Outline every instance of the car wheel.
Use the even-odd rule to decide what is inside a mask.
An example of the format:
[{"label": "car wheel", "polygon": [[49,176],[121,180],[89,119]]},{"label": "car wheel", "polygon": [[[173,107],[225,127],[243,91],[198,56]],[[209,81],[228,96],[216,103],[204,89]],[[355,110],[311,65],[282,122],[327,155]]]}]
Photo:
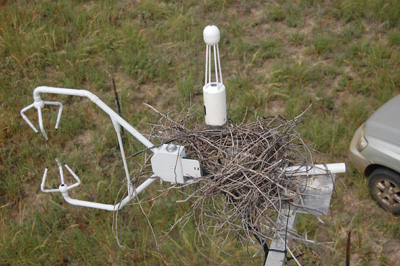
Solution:
[{"label": "car wheel", "polygon": [[369,180],[369,187],[374,198],[382,208],[395,214],[400,214],[400,176],[397,172],[384,168],[378,168],[371,173]]}]

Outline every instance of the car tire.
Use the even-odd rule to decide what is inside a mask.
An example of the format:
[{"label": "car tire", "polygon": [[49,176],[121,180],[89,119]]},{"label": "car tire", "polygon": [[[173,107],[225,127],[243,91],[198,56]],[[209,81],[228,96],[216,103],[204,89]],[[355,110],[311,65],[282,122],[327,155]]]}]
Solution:
[{"label": "car tire", "polygon": [[379,205],[386,210],[395,214],[400,214],[400,174],[396,172],[389,169],[383,168],[378,168],[371,173],[369,179],[369,187],[372,195]]}]

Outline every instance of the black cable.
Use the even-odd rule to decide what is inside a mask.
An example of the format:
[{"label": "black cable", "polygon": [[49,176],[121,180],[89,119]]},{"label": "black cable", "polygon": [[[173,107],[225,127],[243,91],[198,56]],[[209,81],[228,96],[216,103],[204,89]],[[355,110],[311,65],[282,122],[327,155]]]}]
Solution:
[{"label": "black cable", "polygon": [[[290,204],[288,204],[288,208],[289,208],[288,210],[286,226],[285,231],[285,236],[284,240],[285,248],[284,250],[270,249],[269,250],[269,251],[280,252],[285,254],[285,258],[286,258],[288,262],[289,260],[287,254],[287,248],[286,250],[287,242],[288,225],[290,213]],[[265,261],[264,264],[265,266]]]},{"label": "black cable", "polygon": [[[115,81],[113,77],[112,79],[113,86],[116,102],[116,103],[119,115],[122,117],[122,113],[120,104],[119,97],[117,91]],[[122,127],[121,126],[122,130],[122,136],[124,136],[124,128]]]},{"label": "black cable", "polygon": [[[302,253],[294,257],[289,257],[287,254],[287,243],[288,227],[290,212],[290,204],[288,204],[288,212],[286,224],[285,233],[284,244],[285,242],[285,248],[284,250],[272,249],[268,249],[268,251],[271,251],[284,253],[286,260],[285,264],[291,260],[302,256],[305,254],[303,253]],[[268,254],[267,252],[265,258],[264,262],[264,266],[266,261]]]},{"label": "black cable", "polygon": [[263,241],[262,242],[260,238],[257,234],[259,231],[255,228],[249,224],[248,223],[248,228],[252,231],[255,231],[255,233],[253,232],[253,235],[259,244],[263,247],[265,255],[264,260],[264,264],[263,264],[264,266],[269,252],[269,248],[267,244],[267,239]]}]

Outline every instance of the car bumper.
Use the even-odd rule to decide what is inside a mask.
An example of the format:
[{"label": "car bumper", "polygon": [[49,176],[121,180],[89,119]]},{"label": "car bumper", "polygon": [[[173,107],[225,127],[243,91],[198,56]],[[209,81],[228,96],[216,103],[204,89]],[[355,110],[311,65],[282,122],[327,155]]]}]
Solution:
[{"label": "car bumper", "polygon": [[354,135],[350,145],[349,157],[353,166],[358,170],[364,174],[367,167],[367,166],[371,164],[371,162],[366,159],[362,154],[361,151],[358,150],[357,145],[358,142],[362,136],[362,126],[357,129],[357,130]]}]

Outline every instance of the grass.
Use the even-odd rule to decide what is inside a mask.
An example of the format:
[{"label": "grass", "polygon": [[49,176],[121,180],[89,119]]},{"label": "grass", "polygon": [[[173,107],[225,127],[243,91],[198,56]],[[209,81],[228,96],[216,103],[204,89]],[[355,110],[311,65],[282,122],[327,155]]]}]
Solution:
[{"label": "grass", "polygon": [[[44,109],[45,125],[51,139],[47,143],[24,123],[19,114],[20,109],[32,102],[32,90],[40,85],[91,90],[110,106],[114,108],[113,77],[119,91],[124,117],[142,132],[148,130],[146,123],[156,121],[157,116],[141,104],[147,102],[165,112],[176,111],[192,106],[198,123],[203,123],[201,110],[204,63],[204,44],[201,31],[209,22],[218,25],[222,32],[220,46],[223,73],[228,95],[229,116],[239,123],[243,119],[250,121],[261,115],[281,115],[289,119],[301,113],[310,103],[314,104],[298,129],[309,146],[319,151],[314,157],[317,162],[347,162],[348,171],[338,183],[331,205],[332,209],[323,226],[315,219],[305,215],[299,217],[296,229],[314,239],[334,242],[329,248],[315,251],[317,260],[329,265],[344,265],[347,231],[352,231],[352,265],[393,265],[397,264],[400,232],[398,218],[381,210],[369,195],[366,179],[352,168],[347,156],[349,143],[354,132],[372,112],[400,91],[400,3],[388,0],[276,1],[262,4],[257,1],[165,1],[149,0],[136,2],[124,1],[58,1],[0,1],[0,265],[71,264],[161,265],[162,261],[149,227],[138,205],[123,209],[122,217],[121,243],[130,249],[119,249],[111,230],[112,213],[70,206],[57,194],[42,194],[39,188],[44,167],[49,165],[48,186],[58,186],[58,176],[54,156],[67,163],[81,176],[84,184],[71,193],[78,198],[109,203],[114,201],[123,182],[123,171],[114,131],[108,118],[86,100],[75,97],[46,96],[46,99],[59,100],[65,105],[59,131],[53,131],[57,111],[49,106]],[[196,250],[195,242],[204,254],[225,265],[262,265],[262,256],[248,259],[246,248],[254,251],[257,246],[241,247],[235,240],[222,244],[233,256],[226,255],[207,242],[202,245],[195,233],[194,224],[190,221],[181,232],[175,231],[161,244],[161,252],[166,262],[173,265],[203,265],[210,262]],[[150,220],[158,236],[189,206],[175,203],[180,193],[171,193],[158,202],[143,203],[143,210],[151,212]],[[127,153],[132,154],[143,146],[126,136]],[[314,251],[304,249],[305,255],[300,259],[304,265],[313,265]],[[140,197],[145,200],[157,194],[161,186],[157,184]],[[37,124],[33,110],[27,115]],[[131,159],[131,172],[135,172]]]}]

